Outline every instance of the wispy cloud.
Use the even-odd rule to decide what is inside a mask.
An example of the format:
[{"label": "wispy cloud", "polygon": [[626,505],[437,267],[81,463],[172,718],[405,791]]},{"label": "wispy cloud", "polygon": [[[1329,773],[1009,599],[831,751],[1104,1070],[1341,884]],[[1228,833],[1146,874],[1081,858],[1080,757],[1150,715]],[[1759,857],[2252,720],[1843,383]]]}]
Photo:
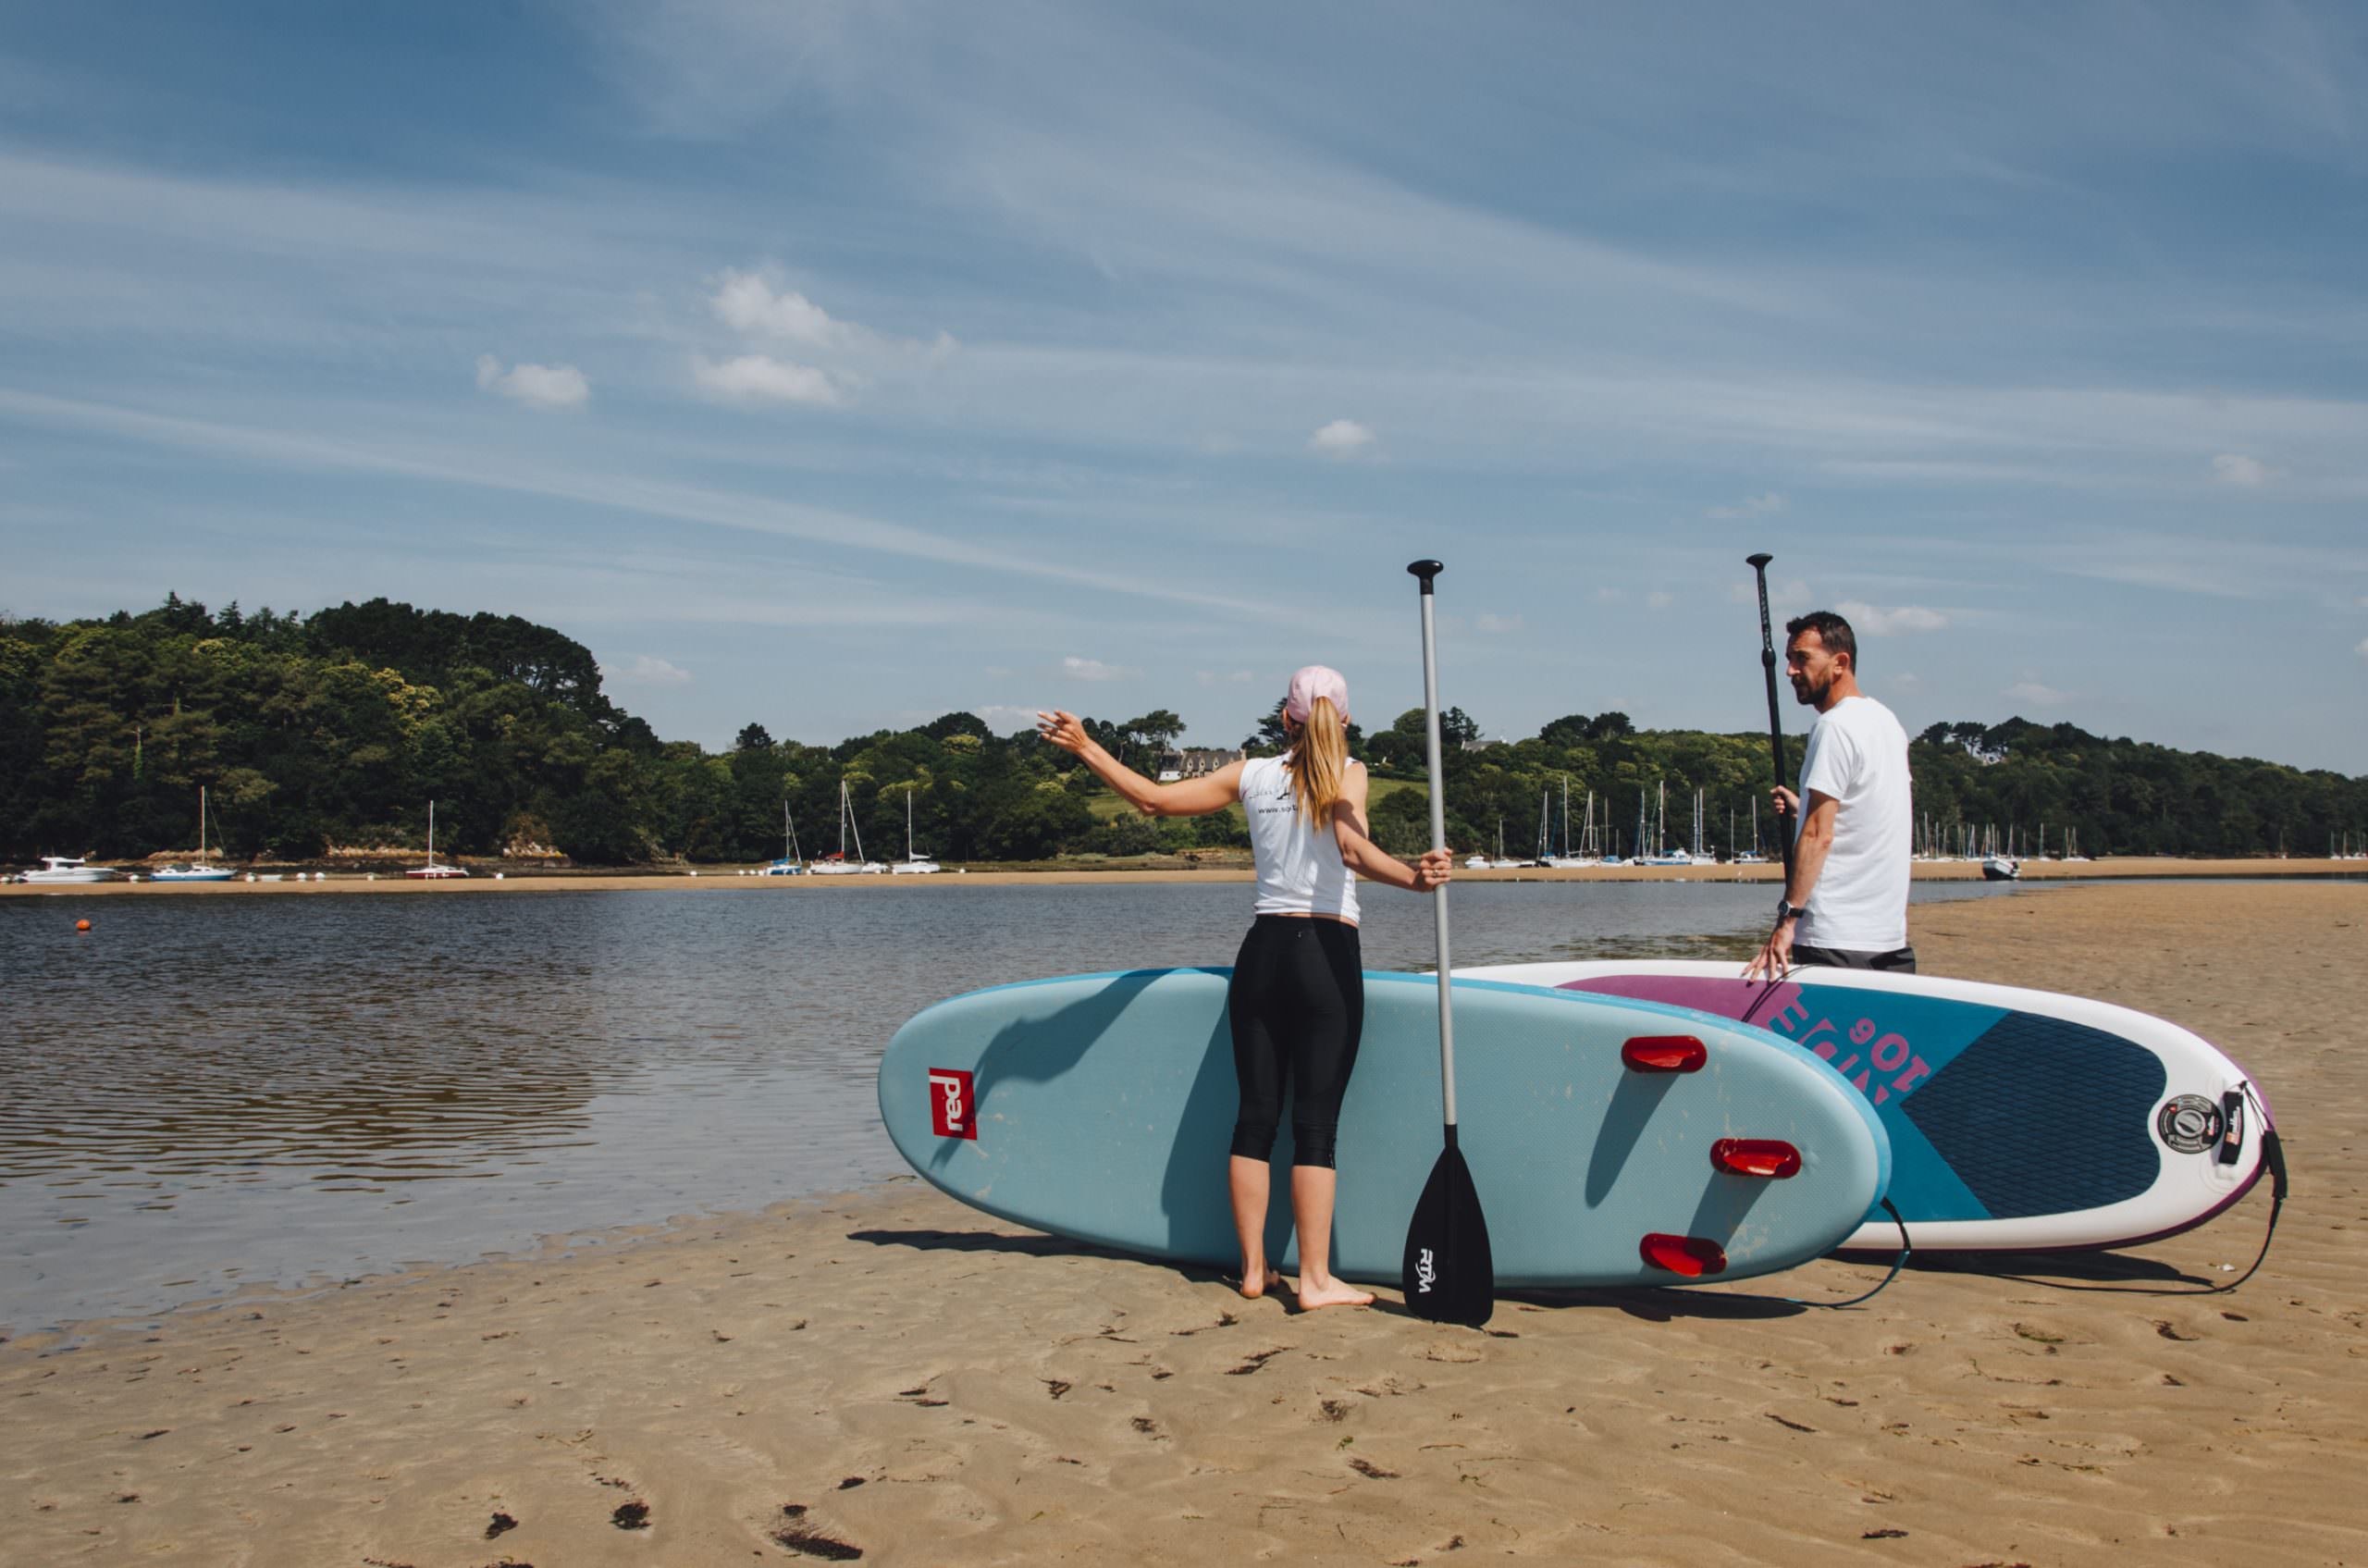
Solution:
[{"label": "wispy cloud", "polygon": [[1649,608],[1656,609],[1667,608],[1675,602],[1674,595],[1663,590],[1653,590],[1646,595],[1645,601]]},{"label": "wispy cloud", "polygon": [[1785,497],[1773,490],[1748,497],[1735,504],[1711,507],[1705,512],[1705,517],[1714,520],[1734,520],[1782,512],[1787,509],[1788,503]]},{"label": "wispy cloud", "polygon": [[0,413],[50,426],[104,432],[147,444],[298,471],[352,473],[461,484],[498,492],[535,495],[699,525],[806,540],[815,544],[911,558],[1084,586],[1122,596],[1181,603],[1262,621],[1280,613],[1277,604],[1163,582],[1157,576],[1049,561],[1033,554],[947,537],[881,517],[727,490],[650,479],[626,471],[600,471],[576,464],[546,467],[514,458],[437,448],[406,450],[386,439],[352,440],[184,417],[58,398],[0,387]]},{"label": "wispy cloud", "polygon": [[2364,639],[2355,647],[2355,653],[2364,659],[2368,659],[2368,639]]},{"label": "wispy cloud", "polygon": [[1501,614],[1494,612],[1482,612],[1475,618],[1474,626],[1477,631],[1487,634],[1500,634],[1517,632],[1524,629],[1524,619],[1520,613]]},{"label": "wispy cloud", "polygon": [[552,409],[578,407],[588,401],[590,385],[581,371],[572,364],[549,365],[520,363],[505,372],[495,355],[480,354],[475,364],[475,381],[480,389],[492,391],[532,407]]},{"label": "wispy cloud", "polygon": [[1357,453],[1371,446],[1377,439],[1373,430],[1357,421],[1344,418],[1333,420],[1316,430],[1309,440],[1309,446],[1320,453],[1334,457],[1347,457]]},{"label": "wispy cloud", "polygon": [[1239,669],[1222,673],[1204,670],[1196,672],[1195,680],[1202,687],[1250,684],[1255,678],[1251,671],[1244,669]]},{"label": "wispy cloud", "polygon": [[695,354],[691,361],[694,380],[704,391],[729,400],[783,402],[819,406],[835,405],[840,400],[837,390],[827,374],[811,366],[778,360],[763,354],[747,354],[719,364]]},{"label": "wispy cloud", "polygon": [[693,677],[690,672],[665,660],[644,654],[636,656],[627,663],[620,666],[602,664],[599,670],[604,681],[655,686],[683,686],[692,684]]},{"label": "wispy cloud", "polygon": [[2247,488],[2256,488],[2267,483],[2274,471],[2258,460],[2250,456],[2230,453],[2214,456],[2211,464],[2214,478],[2220,483]]},{"label": "wispy cloud", "polygon": [[1949,625],[1948,616],[1924,606],[1907,605],[1884,610],[1858,600],[1844,600],[1834,608],[1857,633],[1878,636],[1906,633],[1938,631]]},{"label": "wispy cloud", "polygon": [[2042,708],[2059,707],[2072,700],[2072,694],[2033,679],[2024,679],[2007,687],[2002,694],[2007,699]]},{"label": "wispy cloud", "polygon": [[1069,656],[1061,661],[1061,673],[1068,678],[1092,683],[1104,683],[1131,678],[1141,674],[1139,670],[1087,658]]}]

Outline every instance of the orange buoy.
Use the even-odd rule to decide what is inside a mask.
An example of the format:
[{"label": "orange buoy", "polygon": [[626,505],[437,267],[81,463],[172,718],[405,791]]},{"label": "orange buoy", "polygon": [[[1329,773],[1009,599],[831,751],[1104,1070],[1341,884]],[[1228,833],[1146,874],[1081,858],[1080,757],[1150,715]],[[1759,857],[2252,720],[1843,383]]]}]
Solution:
[{"label": "orange buoy", "polygon": [[92,922],[87,919],[77,920],[76,928],[78,932],[86,932],[92,930]]}]

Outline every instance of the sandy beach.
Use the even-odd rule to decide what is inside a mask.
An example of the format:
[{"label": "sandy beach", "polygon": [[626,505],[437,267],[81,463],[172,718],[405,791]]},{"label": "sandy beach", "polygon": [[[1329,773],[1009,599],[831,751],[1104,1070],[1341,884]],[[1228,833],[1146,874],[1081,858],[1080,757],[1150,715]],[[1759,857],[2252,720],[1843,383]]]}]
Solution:
[{"label": "sandy beach", "polygon": [[2352,1157],[2368,1136],[2368,1040],[2356,1016],[2368,943],[2368,884],[2134,883],[1919,908],[1913,935],[1928,970],[2095,995],[2170,1017],[2214,1039],[2261,1076],[2284,1132],[2296,1186],[2263,1272],[2232,1296],[2078,1293],[2063,1285],[2194,1289],[2251,1261],[2268,1208],[2266,1185],[2208,1228],[2114,1258],[2005,1260],[1917,1268],[1860,1309],[1814,1309],[1872,1285],[1880,1270],[1836,1262],[1733,1287],[1508,1299],[1485,1333],[1424,1325],[1397,1307],[1294,1315],[1277,1302],[1243,1303],[1219,1280],[1017,1231],[908,1181],[660,1231],[557,1241],[544,1253],[296,1295],[276,1294],[0,1345],[1,1561],[464,1568],[853,1560],[921,1563],[1272,1560],[1412,1565],[1504,1556],[1553,1562],[1999,1564],[2368,1562],[2368,1515],[2356,1491],[2368,1443],[2368,1210]]}]

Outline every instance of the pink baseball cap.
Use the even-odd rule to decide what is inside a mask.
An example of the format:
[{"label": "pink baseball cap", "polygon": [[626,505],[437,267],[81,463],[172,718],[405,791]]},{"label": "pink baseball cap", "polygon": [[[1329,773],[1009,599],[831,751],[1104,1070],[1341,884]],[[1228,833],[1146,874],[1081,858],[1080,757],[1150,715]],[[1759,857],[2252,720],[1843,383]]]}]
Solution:
[{"label": "pink baseball cap", "polygon": [[1311,713],[1314,701],[1319,698],[1329,698],[1345,722],[1349,715],[1347,685],[1345,679],[1338,671],[1324,665],[1310,665],[1298,670],[1290,678],[1285,707],[1285,715],[1294,722],[1304,723]]}]

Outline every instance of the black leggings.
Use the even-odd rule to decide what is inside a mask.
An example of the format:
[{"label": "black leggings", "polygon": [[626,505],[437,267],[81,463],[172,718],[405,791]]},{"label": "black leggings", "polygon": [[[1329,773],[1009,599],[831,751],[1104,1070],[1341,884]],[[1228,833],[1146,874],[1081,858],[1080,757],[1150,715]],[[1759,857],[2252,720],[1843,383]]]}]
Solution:
[{"label": "black leggings", "polygon": [[1271,1157],[1287,1084],[1291,1087],[1295,1166],[1333,1167],[1340,1105],[1354,1065],[1361,1038],[1363,1004],[1359,933],[1355,926],[1334,920],[1269,915],[1258,917],[1239,951],[1229,992],[1229,1012],[1240,1104],[1230,1153],[1263,1161]]}]

